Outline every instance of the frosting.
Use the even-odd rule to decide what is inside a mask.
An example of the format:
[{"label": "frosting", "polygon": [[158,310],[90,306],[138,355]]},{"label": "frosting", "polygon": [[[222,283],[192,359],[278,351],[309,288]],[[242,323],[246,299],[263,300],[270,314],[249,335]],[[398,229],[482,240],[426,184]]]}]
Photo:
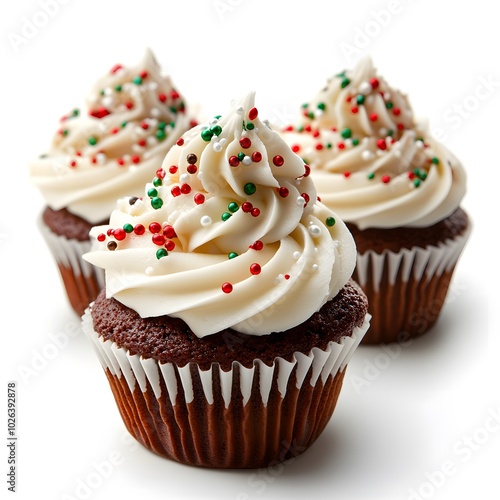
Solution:
[{"label": "frosting", "polygon": [[182,96],[175,90],[169,77],[161,74],[161,70],[152,53],[149,49],[140,64],[134,68],[117,65],[96,83],[87,101],[87,110],[76,109],[61,118],[60,129],[56,132],[49,151],[30,165],[30,175],[50,207],[56,210],[64,208],[92,223],[99,223],[107,219],[120,197],[131,194],[141,194],[144,185],[159,166],[168,150],[191,125]]},{"label": "frosting", "polygon": [[246,334],[263,335],[292,328],[306,320],[343,287],[352,274],[355,263],[355,246],[351,235],[341,220],[316,199],[316,191],[309,175],[309,168],[286,144],[281,137],[259,118],[252,93],[235,105],[229,113],[189,130],[169,152],[152,182],[147,184],[142,199],[122,198],[111,216],[110,225],[92,228],[91,236],[96,239],[95,249],[83,257],[91,263],[105,269],[107,296],[115,298],[144,317],[167,315],[182,318],[198,337],[202,337],[230,327]]},{"label": "frosting", "polygon": [[283,137],[297,154],[309,165],[322,202],[337,212],[342,219],[355,224],[361,229],[372,227],[388,228],[404,226],[415,227],[427,227],[447,217],[458,207],[465,193],[465,173],[461,164],[445,147],[434,140],[421,124],[415,120],[406,96],[388,86],[384,79],[377,75],[369,58],[365,58],[351,71],[345,71],[332,78],[313,101],[303,106],[303,120],[298,127],[288,126],[283,133]]}]

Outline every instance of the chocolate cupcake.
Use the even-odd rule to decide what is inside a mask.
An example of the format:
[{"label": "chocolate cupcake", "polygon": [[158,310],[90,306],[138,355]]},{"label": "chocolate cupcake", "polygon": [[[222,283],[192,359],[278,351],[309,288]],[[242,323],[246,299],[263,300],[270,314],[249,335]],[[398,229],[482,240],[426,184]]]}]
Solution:
[{"label": "chocolate cupcake", "polygon": [[383,343],[401,340],[428,332],[439,316],[455,266],[469,236],[470,224],[468,216],[459,206],[465,193],[465,175],[462,165],[447,149],[432,138],[421,124],[416,122],[407,97],[400,92],[390,88],[384,79],[376,73],[369,58],[365,58],[353,69],[334,76],[312,101],[303,105],[300,125],[286,127],[282,135],[292,148],[309,165],[322,202],[340,215],[354,235],[358,254],[354,277],[367,294],[373,319],[363,343]]},{"label": "chocolate cupcake", "polygon": [[169,152],[152,182],[146,186],[142,199],[121,199],[108,225],[91,229],[97,245],[84,259],[106,270],[106,288],[83,316],[83,329],[95,346],[128,431],[151,451],[185,464],[223,468],[258,468],[303,452],[316,440],[329,420],[336,405],[348,361],[368,327],[367,300],[360,288],[350,279],[355,263],[355,244],[348,230],[335,214],[316,201],[316,191],[303,162],[266,123],[260,120],[252,93],[227,114],[188,131]]},{"label": "chocolate cupcake", "polygon": [[134,68],[116,65],[96,83],[89,97],[87,110],[75,109],[61,118],[60,128],[55,134],[50,150],[30,165],[30,175],[33,182],[40,190],[47,204],[40,217],[39,226],[56,260],[71,306],[80,316],[104,285],[103,272],[82,260],[81,256],[90,250],[89,230],[93,225],[107,223],[118,199],[126,195],[140,195],[144,185],[159,166],[168,150],[182,134],[192,125],[183,98],[174,88],[169,77],[162,75],[152,52],[148,50],[140,64]]}]

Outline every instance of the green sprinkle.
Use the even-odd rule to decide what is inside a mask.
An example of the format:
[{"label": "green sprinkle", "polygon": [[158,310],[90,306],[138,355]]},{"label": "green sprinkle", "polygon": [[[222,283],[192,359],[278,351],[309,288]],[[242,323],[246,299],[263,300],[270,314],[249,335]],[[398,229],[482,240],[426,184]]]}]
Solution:
[{"label": "green sprinkle", "polygon": [[133,231],[133,227],[132,224],[127,223],[123,225],[123,230],[127,233],[131,233]]},{"label": "green sprinkle", "polygon": [[[327,143],[326,146],[327,149],[331,149],[333,147],[332,143]],[[305,162],[303,163],[307,163],[309,162]]]},{"label": "green sprinkle", "polygon": [[417,168],[413,170],[413,174],[418,177],[420,176],[420,170]]},{"label": "green sprinkle", "polygon": [[351,137],[352,136],[352,132],[350,128],[346,128],[341,131],[341,136],[346,139]]},{"label": "green sprinkle", "polygon": [[375,173],[372,172],[368,174],[367,177],[369,180],[373,180],[375,176]]},{"label": "green sprinkle", "polygon": [[300,125],[302,126],[298,126],[297,129],[298,132],[303,132],[304,130],[304,126]]},{"label": "green sprinkle", "polygon": [[162,179],[161,179],[157,177],[156,176],[153,180],[153,185],[156,187],[158,187],[162,185]]},{"label": "green sprinkle", "polygon": [[427,173],[423,171],[423,172],[420,173],[419,178],[423,181],[425,181],[427,177]]},{"label": "green sprinkle", "polygon": [[323,102],[321,102],[317,104],[317,108],[323,111],[326,109],[326,104]]},{"label": "green sprinkle", "polygon": [[249,130],[253,130],[255,126],[254,125],[252,122],[250,122],[246,124],[246,129]]},{"label": "green sprinkle", "polygon": [[156,210],[161,208],[163,204],[163,200],[161,198],[157,197],[153,197],[151,200],[151,206]]},{"label": "green sprinkle", "polygon": [[419,179],[414,179],[413,182],[414,185],[417,189],[420,186],[421,182],[421,180]]},{"label": "green sprinkle", "polygon": [[163,248],[161,248],[156,251],[156,256],[158,260],[162,258],[167,256],[168,254],[167,250]]},{"label": "green sprinkle", "polygon": [[210,142],[211,139],[214,134],[213,133],[210,129],[206,128],[202,130],[201,135],[202,139],[207,142]]},{"label": "green sprinkle", "polygon": [[315,118],[315,116],[313,112],[309,112],[307,115],[308,118],[313,119]]},{"label": "green sprinkle", "polygon": [[341,84],[341,88],[345,88],[346,87],[350,84],[350,80],[346,77],[344,76],[342,79]]},{"label": "green sprinkle", "polygon": [[228,205],[228,210],[233,213],[234,213],[239,210],[239,205],[235,202],[230,202]]},{"label": "green sprinkle", "polygon": [[231,252],[228,254],[228,258],[231,259],[232,259],[238,256],[239,255],[235,252]]},{"label": "green sprinkle", "polygon": [[363,105],[365,101],[365,96],[362,94],[358,94],[356,98],[356,103],[359,105]]},{"label": "green sprinkle", "polygon": [[137,76],[133,78],[132,82],[137,85],[141,85],[143,81],[142,77],[138,76]]},{"label": "green sprinkle", "polygon": [[63,136],[67,136],[69,134],[69,130],[68,129],[64,129],[63,131],[62,129],[62,134]]},{"label": "green sprinkle", "polygon": [[88,143],[93,146],[97,144],[98,140],[96,137],[93,136],[88,139]]},{"label": "green sprinkle", "polygon": [[120,85],[116,85],[115,87],[115,91],[117,92],[121,92],[122,90],[122,86]]},{"label": "green sprinkle", "polygon": [[160,130],[164,130],[167,124],[165,122],[161,121],[157,124],[157,128]]},{"label": "green sprinkle", "polygon": [[172,113],[177,114],[178,110],[179,109],[174,106],[172,106],[169,108]]},{"label": "green sprinkle", "polygon": [[245,158],[245,154],[241,152],[239,153],[238,153],[237,157],[239,161],[241,161]]},{"label": "green sprinkle", "polygon": [[126,126],[128,122],[126,121],[124,121],[121,123],[121,127],[124,128]]},{"label": "green sprinkle", "polygon": [[74,110],[73,108],[72,115],[74,117],[78,116],[80,112],[78,108],[75,108]]},{"label": "green sprinkle", "polygon": [[227,221],[232,215],[232,214],[228,212],[224,212],[221,217],[221,218],[223,221]]},{"label": "green sprinkle", "polygon": [[147,192],[148,196],[151,198],[156,197],[158,196],[158,192],[157,189],[153,188],[150,188]]},{"label": "green sprinkle", "polygon": [[346,70],[345,70],[341,72],[335,75],[335,76],[340,78],[344,78],[346,73]]},{"label": "green sprinkle", "polygon": [[388,109],[392,109],[393,107],[393,103],[390,101],[389,100],[386,104],[386,108]]},{"label": "green sprinkle", "polygon": [[352,140],[352,144],[353,146],[357,146],[359,143],[359,139],[355,138],[353,139]]},{"label": "green sprinkle", "polygon": [[221,118],[221,115],[218,115],[214,116],[215,119],[218,120]]},{"label": "green sprinkle", "polygon": [[247,183],[244,187],[244,192],[248,195],[252,195],[256,192],[256,188],[255,184],[251,183]]},{"label": "green sprinkle", "polygon": [[105,95],[105,93],[104,89],[100,91],[100,95],[103,96]]},{"label": "green sprinkle", "polygon": [[326,225],[329,227],[331,227],[335,225],[336,221],[334,217],[328,217],[326,220]]},{"label": "green sprinkle", "polygon": [[394,133],[394,130],[390,129],[387,131],[387,136],[391,136],[392,137]]},{"label": "green sprinkle", "polygon": [[433,164],[438,165],[439,163],[439,159],[437,157],[433,157],[431,161],[432,161]]},{"label": "green sprinkle", "polygon": [[210,131],[211,131],[213,135],[219,136],[222,131],[222,127],[221,127],[218,125],[214,125],[210,127]]},{"label": "green sprinkle", "polygon": [[160,129],[158,129],[155,135],[158,141],[161,141],[165,139],[166,138],[166,134],[164,130]]}]

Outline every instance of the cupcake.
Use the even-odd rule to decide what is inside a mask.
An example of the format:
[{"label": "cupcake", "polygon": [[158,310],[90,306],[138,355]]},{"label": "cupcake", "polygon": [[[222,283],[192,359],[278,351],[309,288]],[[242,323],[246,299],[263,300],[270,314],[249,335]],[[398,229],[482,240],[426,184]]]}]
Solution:
[{"label": "cupcake", "polygon": [[344,223],[330,210],[316,201],[316,191],[302,160],[259,116],[251,93],[226,114],[188,131],[169,152],[150,184],[146,185],[142,198],[121,198],[107,225],[91,229],[97,246],[83,258],[106,271],[106,287],[83,316],[83,329],[95,347],[127,429],[144,446],[158,454],[188,465],[221,468],[260,468],[301,453],[313,443],[329,421],[337,401],[348,361],[368,327],[366,296],[350,278],[355,265],[355,244]]},{"label": "cupcake", "polygon": [[399,341],[425,333],[433,326],[443,306],[453,271],[470,233],[470,219],[460,206],[465,190],[465,174],[461,163],[441,144],[434,140],[423,126],[416,121],[407,97],[387,84],[376,72],[369,58],[365,58],[352,70],[335,75],[311,102],[304,104],[298,126],[287,126],[283,132],[283,137],[291,147],[310,167],[321,201],[339,214],[353,234],[357,247],[357,262],[354,276],[367,295],[373,320],[363,342],[374,344]]},{"label": "cupcake", "polygon": [[107,223],[118,199],[126,195],[140,195],[145,184],[161,163],[167,151],[191,125],[183,98],[174,88],[169,77],[162,75],[152,52],[148,50],[140,64],[134,68],[117,65],[96,83],[89,97],[87,110],[75,109],[61,118],[60,128],[54,136],[50,150],[30,164],[30,175],[33,182],[40,190],[46,204],[39,221],[40,229],[57,263],[71,306],[80,316],[103,286],[103,272],[94,268],[80,257],[90,249],[89,231],[93,225]]}]

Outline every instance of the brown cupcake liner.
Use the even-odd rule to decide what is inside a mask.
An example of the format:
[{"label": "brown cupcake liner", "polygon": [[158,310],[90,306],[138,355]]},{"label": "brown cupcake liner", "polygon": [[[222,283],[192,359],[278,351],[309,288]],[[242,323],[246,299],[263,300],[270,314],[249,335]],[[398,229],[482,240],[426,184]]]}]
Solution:
[{"label": "brown cupcake liner", "polygon": [[325,351],[314,347],[308,355],[296,351],[291,362],[277,356],[270,367],[257,358],[250,369],[235,361],[229,371],[223,371],[217,363],[213,363],[209,370],[203,370],[194,362],[181,367],[170,363],[163,364],[131,354],[111,341],[104,341],[94,331],[89,308],[83,317],[83,329],[94,345],[109,382],[122,418],[129,432],[145,447],[158,454],[188,465],[219,468],[259,468],[282,462],[305,451],[320,435],[333,413],[341,388],[347,364],[369,326],[369,314],[362,326],[355,329],[351,337],[343,337],[339,343],[330,342]]},{"label": "brown cupcake liner", "polygon": [[83,260],[82,255],[90,251],[91,245],[90,240],[86,241],[81,241],[74,239],[69,239],[55,233],[46,225],[41,217],[38,219],[38,227],[52,254],[58,267],[66,292],[69,302],[76,313],[81,316],[89,305],[97,296],[104,286],[104,271]]},{"label": "brown cupcake liner", "polygon": [[445,302],[448,289],[455,267],[469,237],[470,225],[465,232],[453,239],[449,239],[437,246],[415,247],[395,252],[386,250],[380,254],[370,250],[362,254],[358,254],[353,279],[357,281],[367,296],[369,305],[369,312],[373,316],[369,330],[361,342],[365,344],[377,344],[395,342],[403,342],[409,338],[421,335],[428,331],[435,323]]}]

